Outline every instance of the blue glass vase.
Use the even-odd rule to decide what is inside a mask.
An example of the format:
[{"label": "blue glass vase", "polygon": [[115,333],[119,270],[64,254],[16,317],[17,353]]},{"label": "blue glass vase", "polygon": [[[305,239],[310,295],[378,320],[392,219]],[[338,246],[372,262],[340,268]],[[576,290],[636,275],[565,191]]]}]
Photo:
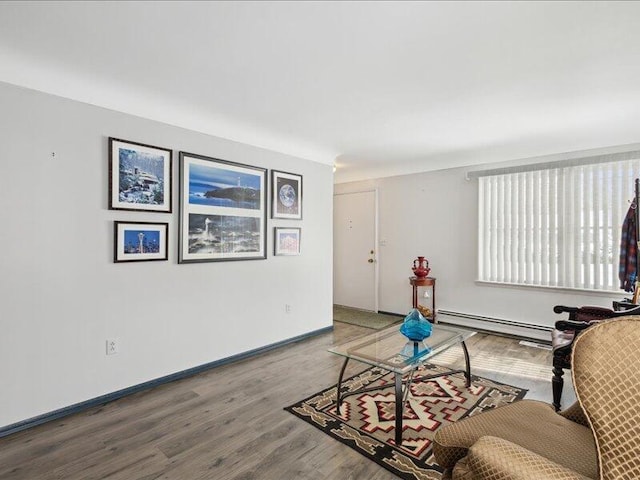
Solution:
[{"label": "blue glass vase", "polygon": [[432,331],[432,326],[430,322],[425,319],[417,309],[412,309],[410,313],[406,316],[402,325],[400,328],[400,332],[412,341],[418,342],[430,336]]}]

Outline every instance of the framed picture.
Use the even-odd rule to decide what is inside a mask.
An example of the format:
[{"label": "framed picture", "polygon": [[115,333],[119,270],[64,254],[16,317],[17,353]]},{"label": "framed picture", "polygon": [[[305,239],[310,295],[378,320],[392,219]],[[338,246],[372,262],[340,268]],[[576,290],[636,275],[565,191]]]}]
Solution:
[{"label": "framed picture", "polygon": [[300,255],[300,250],[301,228],[291,228],[275,227],[274,246],[274,255],[278,256],[281,255],[290,255],[288,256]]},{"label": "framed picture", "polygon": [[134,222],[126,222],[114,221],[114,263],[137,261],[164,261],[168,259],[168,223]]},{"label": "framed picture", "polygon": [[171,213],[172,209],[171,195],[172,189],[172,151],[168,149],[109,137],[109,210],[127,210]]},{"label": "framed picture", "polygon": [[180,152],[180,212],[179,263],[258,259],[266,259],[266,206],[267,202],[266,189],[266,169],[184,152]]},{"label": "framed picture", "polygon": [[297,219],[302,219],[302,175],[272,170],[272,218]]}]

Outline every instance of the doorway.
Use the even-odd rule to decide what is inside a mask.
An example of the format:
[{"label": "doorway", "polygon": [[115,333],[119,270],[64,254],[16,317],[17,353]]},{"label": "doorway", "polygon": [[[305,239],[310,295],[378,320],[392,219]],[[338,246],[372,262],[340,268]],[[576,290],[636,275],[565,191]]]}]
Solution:
[{"label": "doorway", "polygon": [[368,191],[339,194],[334,195],[334,235],[333,282],[334,304],[348,307],[377,312],[378,308],[377,225],[377,191]]}]

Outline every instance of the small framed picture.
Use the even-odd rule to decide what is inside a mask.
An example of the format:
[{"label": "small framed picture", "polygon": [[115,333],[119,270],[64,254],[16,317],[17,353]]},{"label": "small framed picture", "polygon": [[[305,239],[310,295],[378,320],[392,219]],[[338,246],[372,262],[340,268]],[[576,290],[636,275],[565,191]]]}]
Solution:
[{"label": "small framed picture", "polygon": [[291,256],[300,255],[301,228],[291,228],[275,227],[274,250],[274,255],[279,256]]},{"label": "small framed picture", "polygon": [[172,151],[168,149],[109,137],[109,210],[127,210],[171,213],[172,209],[171,193],[172,189]]},{"label": "small framed picture", "polygon": [[164,261],[168,259],[168,223],[134,222],[126,222],[114,221],[114,263],[137,261]]},{"label": "small framed picture", "polygon": [[295,219],[302,219],[302,175],[272,170],[272,218]]}]

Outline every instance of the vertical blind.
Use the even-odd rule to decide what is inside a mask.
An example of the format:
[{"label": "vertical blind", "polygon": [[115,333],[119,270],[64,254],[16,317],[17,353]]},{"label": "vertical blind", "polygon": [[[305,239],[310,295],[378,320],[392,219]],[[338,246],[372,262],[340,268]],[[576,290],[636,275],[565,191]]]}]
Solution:
[{"label": "vertical blind", "polygon": [[621,226],[634,194],[634,179],[640,177],[640,159],[563,167],[484,176],[479,177],[479,280],[513,284],[611,291],[619,290],[618,267]]}]

